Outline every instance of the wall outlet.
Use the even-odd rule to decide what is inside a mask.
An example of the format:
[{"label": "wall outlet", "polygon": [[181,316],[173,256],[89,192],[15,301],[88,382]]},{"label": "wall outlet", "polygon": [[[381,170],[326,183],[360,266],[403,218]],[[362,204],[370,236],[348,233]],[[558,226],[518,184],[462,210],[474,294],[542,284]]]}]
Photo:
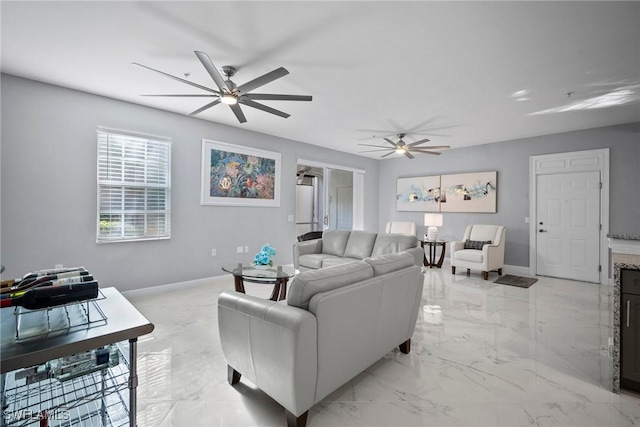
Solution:
[{"label": "wall outlet", "polygon": [[63,268],[63,264],[55,264],[54,268],[57,269]]},{"label": "wall outlet", "polygon": [[244,246],[244,252],[247,253],[249,252],[249,246]]},{"label": "wall outlet", "polygon": [[216,249],[211,249],[211,256],[213,257],[217,255],[217,253]]},{"label": "wall outlet", "polygon": [[288,222],[294,222],[295,218],[294,215],[288,215]]},{"label": "wall outlet", "polygon": [[529,217],[525,217],[525,223],[528,223],[526,224],[530,223],[530,218]]},{"label": "wall outlet", "polygon": [[238,246],[237,249],[237,253],[243,253],[243,246]]}]

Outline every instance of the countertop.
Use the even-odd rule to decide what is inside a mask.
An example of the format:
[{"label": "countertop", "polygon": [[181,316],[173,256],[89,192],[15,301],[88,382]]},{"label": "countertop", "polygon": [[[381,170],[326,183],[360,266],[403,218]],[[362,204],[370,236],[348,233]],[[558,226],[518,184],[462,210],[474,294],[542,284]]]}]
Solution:
[{"label": "countertop", "polygon": [[607,238],[622,240],[640,240],[640,234],[620,234],[611,233],[607,234]]}]

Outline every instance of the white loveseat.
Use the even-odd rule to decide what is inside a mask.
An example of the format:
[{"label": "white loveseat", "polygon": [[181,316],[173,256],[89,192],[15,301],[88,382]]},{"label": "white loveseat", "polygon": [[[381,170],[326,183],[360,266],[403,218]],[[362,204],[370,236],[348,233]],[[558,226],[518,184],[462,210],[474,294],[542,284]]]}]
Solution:
[{"label": "white loveseat", "polygon": [[285,408],[289,427],[306,425],[307,410],[398,346],[403,353],[408,353],[420,306],[423,286],[422,269],[414,264],[414,258],[408,253],[396,253],[317,270],[300,273],[291,282],[286,304],[227,290],[218,299],[219,333],[223,352],[228,364],[228,381],[233,385],[242,377],[248,379]]},{"label": "white loveseat", "polygon": [[323,268],[365,259],[369,257],[375,257],[389,253],[408,252],[413,256],[415,265],[422,265],[424,257],[424,251],[415,235],[378,233],[374,232],[357,230],[328,230],[323,233],[322,238],[295,243],[293,248],[294,256],[294,266],[301,271]]}]

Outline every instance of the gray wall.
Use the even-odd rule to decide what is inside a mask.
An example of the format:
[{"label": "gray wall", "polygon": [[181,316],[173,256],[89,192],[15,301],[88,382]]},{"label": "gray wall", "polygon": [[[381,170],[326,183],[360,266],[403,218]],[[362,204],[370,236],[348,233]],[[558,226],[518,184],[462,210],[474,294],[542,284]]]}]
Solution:
[{"label": "gray wall", "polygon": [[396,181],[398,177],[424,176],[494,170],[498,170],[498,205],[496,214],[444,213],[444,225],[439,230],[438,237],[449,241],[461,239],[467,224],[498,224],[507,226],[507,236],[505,261],[507,265],[529,266],[529,224],[525,224],[525,217],[529,216],[529,156],[603,148],[610,148],[610,220],[609,229],[611,233],[640,234],[640,123],[631,124],[564,133],[489,144],[447,151],[439,156],[422,155],[410,160],[401,158],[382,161],[380,167],[379,215],[380,219],[379,230],[390,220],[414,221],[419,225],[418,230],[419,235],[426,233],[426,229],[423,225],[423,213],[407,212],[398,212],[395,205]]},{"label": "gray wall", "polygon": [[[295,223],[287,222],[287,216],[295,213],[296,162],[298,158],[321,158],[324,162],[365,170],[365,229],[374,230],[378,227],[377,193],[379,161],[374,160],[137,105],[3,74],[1,82],[2,149],[1,164],[1,261],[7,268],[3,278],[20,276],[28,271],[63,264],[67,266],[84,265],[94,274],[102,287],[115,286],[123,291],[220,275],[222,263],[234,263],[242,257],[251,258],[263,243],[270,243],[278,249],[277,262],[292,263],[292,245],[295,240]],[[96,245],[96,129],[99,125],[172,138],[172,235],[171,240],[106,244]],[[200,163],[202,138],[261,148],[282,153],[281,207],[277,208],[200,206]],[[239,245],[251,247],[249,253],[241,256],[234,253]],[[211,248],[217,248],[217,257],[211,257]]]}]

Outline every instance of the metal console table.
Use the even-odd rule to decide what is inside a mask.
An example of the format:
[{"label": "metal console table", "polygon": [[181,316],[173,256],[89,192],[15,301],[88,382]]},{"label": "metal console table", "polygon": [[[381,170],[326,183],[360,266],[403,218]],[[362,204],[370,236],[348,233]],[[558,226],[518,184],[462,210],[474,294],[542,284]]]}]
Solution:
[{"label": "metal console table", "polygon": [[[67,413],[60,425],[85,425],[89,418],[96,418],[101,426],[117,424],[105,416],[105,405],[113,404],[112,399],[106,399],[104,393],[105,387],[116,391],[125,407],[123,419],[117,420],[132,427],[136,426],[137,401],[136,392],[138,382],[137,373],[137,340],[139,336],[153,332],[154,326],[141,314],[114,288],[105,288],[100,290],[105,297],[91,302],[102,317],[102,321],[90,321],[83,325],[60,329],[31,338],[17,335],[19,318],[13,308],[0,309],[1,331],[0,365],[1,381],[1,393],[3,416],[1,420],[2,426],[27,425],[38,424],[38,417],[48,417],[61,411],[80,406],[77,402],[82,401],[82,407],[101,399],[101,405],[95,405],[98,414],[88,414],[86,409],[79,417],[71,418]],[[38,382],[36,372],[51,361],[108,347],[128,341],[128,356],[123,354],[125,361],[114,367],[101,369],[94,374],[87,374],[59,385],[56,379],[48,379]],[[23,386],[7,388],[8,376],[15,371],[22,370],[21,375],[25,368],[31,368],[36,380]],[[128,390],[128,403],[122,397]],[[128,358],[128,372],[123,367],[126,363]],[[12,418],[11,413],[21,415]],[[58,310],[58,306],[47,310]],[[51,315],[47,311],[46,319]],[[46,381],[52,383],[45,386]]]}]

